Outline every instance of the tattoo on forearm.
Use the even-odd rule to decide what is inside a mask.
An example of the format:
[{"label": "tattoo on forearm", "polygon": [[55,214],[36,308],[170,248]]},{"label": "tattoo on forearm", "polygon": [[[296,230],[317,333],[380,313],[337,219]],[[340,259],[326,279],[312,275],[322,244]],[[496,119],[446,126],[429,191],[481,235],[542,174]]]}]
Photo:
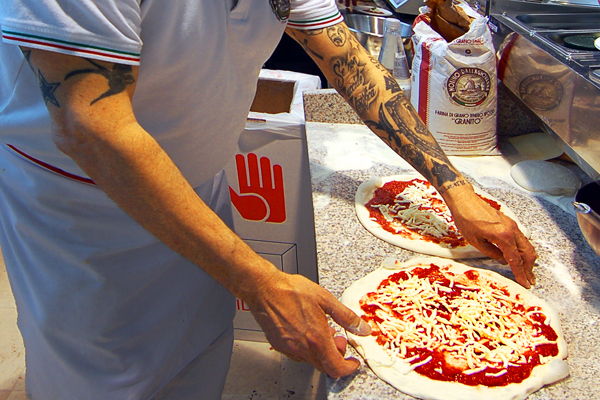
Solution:
[{"label": "tattoo on forearm", "polygon": [[388,75],[384,77],[386,85],[386,90],[390,91],[392,93],[397,93],[401,91],[401,89],[397,81],[392,77]]},{"label": "tattoo on forearm", "polygon": [[337,86],[359,114],[365,112],[374,103],[377,98],[378,94],[377,86],[373,83],[368,82],[366,78],[365,64],[360,62],[359,57],[355,54],[350,54],[343,57],[337,57],[332,60],[332,70],[338,78],[336,84]]},{"label": "tattoo on forearm", "polygon": [[[454,187],[466,184],[463,180],[459,180],[460,173],[453,168],[448,159],[414,109],[391,74],[367,52],[349,32],[342,23],[319,32],[309,31],[297,32],[292,29],[292,34],[305,50],[315,56],[315,52],[310,49],[310,37],[326,33],[329,40],[333,45],[341,49],[330,58],[318,57],[329,65],[333,74],[330,82],[363,118],[368,115],[377,120],[365,120],[366,124],[379,135],[384,142],[417,169],[442,192]],[[379,81],[382,71],[385,86]],[[372,116],[377,109],[377,117]]]},{"label": "tattoo on forearm", "polygon": [[441,164],[435,161],[437,160],[432,160],[433,165],[431,169],[431,174],[436,178],[439,185],[442,185],[443,183],[455,181],[459,175],[450,169],[448,164]]},{"label": "tattoo on forearm", "polygon": [[[426,159],[422,151],[417,148],[414,144],[408,144],[400,147],[400,156],[406,160],[411,162],[416,168],[420,170],[427,171]],[[428,174],[425,173],[424,176]]]},{"label": "tattoo on forearm", "polygon": [[347,41],[347,33],[348,33],[346,29],[342,29],[340,26],[337,25],[332,27],[327,28],[327,32],[328,36],[333,44],[338,47],[341,47],[345,45]]},{"label": "tattoo on forearm", "polygon": [[43,99],[46,105],[49,102],[55,105],[57,107],[61,107],[54,93],[59,86],[60,86],[60,82],[48,82],[43,75],[41,71],[38,68],[38,78],[40,89],[42,93]]},{"label": "tattoo on forearm", "polygon": [[99,74],[105,77],[108,81],[109,89],[91,102],[90,105],[92,105],[100,100],[120,93],[126,90],[127,86],[132,84],[135,82],[135,78],[131,73],[133,69],[130,65],[118,64],[113,64],[113,69],[108,69],[101,65],[89,59],[85,59],[90,63],[97,68],[82,69],[73,71],[67,74],[64,79],[66,80],[76,75],[83,74]]},{"label": "tattoo on forearm", "polygon": [[440,194],[444,194],[447,190],[457,187],[463,186],[468,184],[467,180],[461,179],[460,180],[456,180],[450,184],[449,185],[441,186],[440,187],[438,190],[438,191]]},{"label": "tattoo on forearm", "polygon": [[[398,94],[380,106],[378,116],[379,121],[366,121],[368,126],[385,132],[388,136],[382,137],[384,141],[423,174],[426,179],[435,184],[442,192],[452,187],[461,185],[466,183],[458,184],[457,179],[459,175],[451,168],[450,163],[445,154],[433,140],[426,127],[418,118],[414,117],[415,113],[407,99],[402,94]],[[390,80],[386,80],[387,89],[395,94],[395,88]],[[442,187],[445,183],[454,181],[453,185]],[[408,121],[414,123],[414,127],[409,126]]]},{"label": "tattoo on forearm", "polygon": [[[440,159],[447,159],[442,150],[431,140],[426,127],[419,119],[414,118],[415,125],[412,130],[405,121],[406,117],[412,114],[410,104],[403,94],[398,94],[385,103],[385,107],[392,120],[393,124],[398,127],[398,131],[394,130],[387,133],[390,135],[402,135],[411,143],[421,150],[434,157]],[[381,115],[385,118],[385,114]]]}]

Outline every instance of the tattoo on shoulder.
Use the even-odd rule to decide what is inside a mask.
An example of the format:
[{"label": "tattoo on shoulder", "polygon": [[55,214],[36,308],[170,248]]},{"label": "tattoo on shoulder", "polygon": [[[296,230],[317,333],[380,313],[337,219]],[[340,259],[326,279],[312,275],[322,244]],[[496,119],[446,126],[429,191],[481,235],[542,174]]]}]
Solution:
[{"label": "tattoo on shoulder", "polygon": [[115,63],[111,70],[89,59],[85,59],[96,68],[79,69],[71,72],[66,75],[64,79],[66,80],[76,75],[83,74],[100,74],[108,80],[109,89],[91,102],[90,106],[100,100],[125,91],[127,87],[135,82],[135,78],[131,73],[133,69],[130,65],[119,64]]},{"label": "tattoo on shoulder", "polygon": [[40,89],[42,93],[43,99],[46,105],[49,102],[55,105],[57,107],[61,107],[54,93],[59,86],[60,86],[60,82],[48,82],[39,69],[38,70],[38,78]]}]

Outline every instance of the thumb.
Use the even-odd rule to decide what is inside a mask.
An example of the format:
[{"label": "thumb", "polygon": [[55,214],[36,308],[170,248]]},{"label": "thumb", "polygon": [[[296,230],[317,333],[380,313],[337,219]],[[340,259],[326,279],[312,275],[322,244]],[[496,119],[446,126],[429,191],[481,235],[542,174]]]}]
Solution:
[{"label": "thumb", "polygon": [[331,304],[330,310],[325,312],[330,315],[335,322],[348,331],[353,334],[361,336],[367,336],[371,334],[372,330],[371,326],[347,307],[334,298]]}]

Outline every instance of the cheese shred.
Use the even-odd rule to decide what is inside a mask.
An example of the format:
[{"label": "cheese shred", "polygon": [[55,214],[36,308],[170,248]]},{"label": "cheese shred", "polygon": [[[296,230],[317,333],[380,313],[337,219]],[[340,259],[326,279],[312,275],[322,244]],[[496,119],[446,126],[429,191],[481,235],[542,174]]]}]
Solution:
[{"label": "cheese shred", "polygon": [[[367,295],[360,303],[378,307],[374,313],[377,320],[375,326],[385,340],[385,350],[405,360],[411,371],[432,361],[432,356],[412,364],[424,353],[415,351],[420,349],[443,355],[446,363],[460,367],[466,376],[482,372],[489,368],[497,372],[484,374],[489,377],[498,377],[507,373],[507,368],[521,365],[527,362],[525,355],[540,345],[557,343],[540,334],[538,319],[547,318],[538,308],[529,308],[518,296],[512,297],[495,285],[483,284],[475,285],[466,278],[449,274],[445,282],[441,280],[430,282],[428,278],[421,278],[410,274],[407,279],[389,280],[376,291]],[[549,362],[552,357],[541,357],[542,362]]]}]

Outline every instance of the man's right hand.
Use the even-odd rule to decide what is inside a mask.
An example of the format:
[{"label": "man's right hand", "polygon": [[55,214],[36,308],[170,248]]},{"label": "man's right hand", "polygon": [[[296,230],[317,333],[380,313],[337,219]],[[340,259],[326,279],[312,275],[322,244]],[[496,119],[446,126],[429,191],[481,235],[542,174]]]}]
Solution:
[{"label": "man's right hand", "polygon": [[457,227],[467,241],[486,255],[504,264],[509,264],[518,283],[527,288],[535,284],[535,277],[533,269],[537,254],[533,246],[520,230],[514,221],[492,207],[475,194],[471,185],[464,185],[455,187],[444,192],[444,199],[450,208]]},{"label": "man's right hand", "polygon": [[333,336],[327,320],[327,314],[337,323],[350,332],[359,335],[366,336],[371,333],[371,326],[342,304],[328,291],[304,277],[299,275],[292,275],[278,272],[260,287],[253,300],[247,301],[254,316],[262,328],[274,349],[279,351],[295,361],[303,361],[311,364],[320,371],[336,378],[352,374],[361,364],[356,358],[345,358],[341,354],[346,344]]}]

